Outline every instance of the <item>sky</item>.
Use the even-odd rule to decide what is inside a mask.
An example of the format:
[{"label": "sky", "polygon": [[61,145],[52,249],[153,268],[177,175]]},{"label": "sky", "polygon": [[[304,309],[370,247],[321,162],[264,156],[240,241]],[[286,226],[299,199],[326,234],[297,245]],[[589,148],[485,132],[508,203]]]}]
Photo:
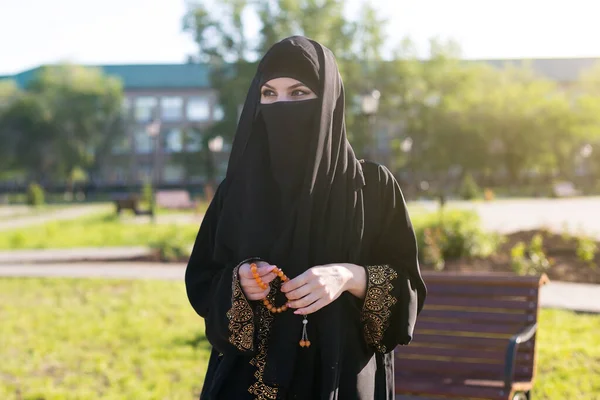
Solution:
[{"label": "sky", "polygon": [[[0,75],[16,73],[39,65],[67,61],[84,64],[171,63],[183,62],[196,48],[190,36],[182,31],[182,18],[186,9],[185,0],[0,0]],[[497,58],[600,57],[600,25],[598,19],[600,2],[595,0],[370,0],[387,22],[387,30],[391,40],[389,46],[407,36],[414,40],[420,49],[425,49],[431,37],[452,38],[461,45],[463,57],[479,59]],[[361,0],[347,0],[347,15],[356,16]],[[258,28],[251,20],[249,30]]]}]

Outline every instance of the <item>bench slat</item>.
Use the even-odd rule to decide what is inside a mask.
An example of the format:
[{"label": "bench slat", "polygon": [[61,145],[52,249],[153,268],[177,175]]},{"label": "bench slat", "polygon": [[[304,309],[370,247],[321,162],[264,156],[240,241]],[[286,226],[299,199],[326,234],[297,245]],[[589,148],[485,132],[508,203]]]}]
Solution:
[{"label": "bench slat", "polygon": [[419,322],[421,321],[437,319],[446,319],[456,321],[489,322],[517,323],[528,324],[534,323],[536,318],[534,313],[516,313],[496,312],[492,313],[488,311],[484,312],[478,311],[440,310],[432,309],[425,307],[419,317]]},{"label": "bench slat", "polygon": [[[422,360],[402,358],[396,357],[395,366],[397,377],[401,377],[403,369],[412,372],[417,371],[424,372],[431,372],[435,374],[449,376],[466,379],[502,379],[504,375],[504,366],[500,364],[484,364],[476,362],[428,360]],[[529,376],[531,373],[531,366],[515,365],[515,374],[519,376]]]},{"label": "bench slat", "polygon": [[[410,346],[406,346],[396,352],[395,357],[402,359],[428,359],[432,357],[437,357],[451,359],[459,361],[463,359],[479,360],[485,364],[500,364],[504,365],[505,349],[497,348],[486,349],[478,348],[473,349],[456,347],[444,348],[439,348]],[[533,355],[531,351],[519,351],[516,358],[518,364],[531,364]]]},{"label": "bench slat", "polygon": [[483,398],[493,400],[507,400],[510,394],[501,387],[478,385],[466,385],[458,383],[454,384],[447,384],[442,381],[430,379],[425,380],[421,377],[418,379],[401,378],[402,380],[398,381],[396,385],[396,393],[404,393],[417,394],[424,393],[436,396],[443,396],[462,399],[469,398]]},{"label": "bench slat", "polygon": [[510,273],[469,273],[469,274],[454,272],[445,272],[423,271],[422,275],[426,284],[432,284],[439,282],[451,285],[463,284],[478,285],[484,285],[508,287],[526,286],[536,288],[541,286],[548,280],[546,274],[540,277],[534,276],[520,276]]},{"label": "bench slat", "polygon": [[537,309],[537,299],[519,300],[514,301],[505,299],[504,300],[463,298],[452,296],[446,296],[428,295],[426,302],[428,308],[433,308],[437,309],[444,308],[448,309],[451,308],[467,308],[473,310],[488,310],[492,309],[513,310],[524,312],[530,312],[533,310]]},{"label": "bench slat", "polygon": [[448,285],[447,283],[435,282],[427,285],[428,289],[428,294],[440,296],[447,295],[463,297],[478,297],[480,296],[488,298],[495,297],[536,297],[539,289],[536,287],[521,286],[509,287],[494,285],[483,285],[463,284],[455,285],[457,284]]},{"label": "bench slat", "polygon": [[[408,346],[414,346],[415,344],[428,346],[435,344],[460,346],[478,348],[478,347],[491,348],[498,348],[505,349],[508,344],[508,340],[503,338],[477,337],[442,335],[422,332],[417,328],[415,332],[415,338]],[[526,348],[533,345],[531,341],[519,345],[520,348]],[[406,346],[399,346],[397,351],[401,351]]]},{"label": "bench slat", "polygon": [[[499,337],[509,337],[519,332],[527,326],[524,324],[503,324],[481,323],[470,323],[461,321],[445,322],[433,322],[426,320],[418,321],[416,326],[419,331],[439,331],[441,335],[450,334],[452,335],[464,333],[483,334],[489,334],[489,338],[496,334]],[[485,335],[467,335],[470,336],[487,336]]]}]

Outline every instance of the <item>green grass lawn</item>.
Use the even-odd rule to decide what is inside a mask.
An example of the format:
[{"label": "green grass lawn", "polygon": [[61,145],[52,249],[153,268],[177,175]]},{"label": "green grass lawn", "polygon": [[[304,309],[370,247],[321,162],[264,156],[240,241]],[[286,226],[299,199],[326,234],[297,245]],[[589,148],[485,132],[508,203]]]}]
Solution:
[{"label": "green grass lawn", "polygon": [[[111,211],[95,215],[69,220],[58,221],[0,232],[0,250],[63,248],[92,247],[127,246],[147,246],[154,242],[168,238],[190,246],[195,238],[199,228],[199,222],[165,224],[161,223],[154,224],[150,222],[150,217],[144,217],[141,222],[133,222],[129,213],[121,218]],[[157,214],[159,218],[168,214],[179,215],[190,215],[190,222],[195,211],[176,211],[159,209]],[[420,207],[414,205],[411,209],[411,214],[418,218],[429,212]]]},{"label": "green grass lawn", "polygon": [[209,354],[209,346],[204,335],[203,321],[190,308],[182,283],[143,281],[50,279],[0,279],[0,399],[5,400],[132,399],[194,399],[199,395]]},{"label": "green grass lawn", "polygon": [[[209,355],[209,346],[203,333],[203,323],[189,306],[182,283],[170,282],[64,279],[0,279],[0,400],[139,399],[176,399],[189,400],[198,397]],[[564,311],[542,310],[540,319],[538,375],[534,392],[534,399],[568,399],[591,400],[600,398],[600,324],[600,315],[579,315]]]},{"label": "green grass lawn", "polygon": [[199,228],[199,223],[179,224],[153,224],[149,222],[137,223],[121,219],[112,212],[72,220],[51,222],[49,223],[6,231],[0,231],[0,250],[17,249],[62,248],[89,247],[126,246],[145,246],[155,241],[167,238],[177,238],[181,243],[192,244]]}]

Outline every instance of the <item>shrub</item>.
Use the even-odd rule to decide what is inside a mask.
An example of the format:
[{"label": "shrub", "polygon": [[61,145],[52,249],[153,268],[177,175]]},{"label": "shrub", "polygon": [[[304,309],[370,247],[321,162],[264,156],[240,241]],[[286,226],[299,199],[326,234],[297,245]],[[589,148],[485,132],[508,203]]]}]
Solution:
[{"label": "shrub", "polygon": [[31,206],[38,207],[44,205],[45,201],[45,194],[43,188],[38,184],[34,182],[28,186],[27,195],[27,204]]},{"label": "shrub", "polygon": [[463,179],[460,186],[459,190],[459,194],[462,199],[467,200],[473,200],[479,198],[481,195],[481,190],[474,179],[471,174],[466,174]]},{"label": "shrub", "polygon": [[425,228],[423,231],[423,238],[424,246],[422,250],[422,258],[425,263],[433,265],[435,270],[440,271],[444,269],[445,263],[441,246],[441,239],[442,237],[440,228]]},{"label": "shrub", "polygon": [[576,253],[578,258],[582,261],[590,263],[590,265],[595,265],[592,263],[595,258],[596,254],[598,250],[597,245],[594,239],[587,236],[579,236],[575,238],[577,242]]},{"label": "shrub", "polygon": [[175,227],[173,227],[169,232],[162,237],[150,243],[150,248],[158,252],[161,261],[168,262],[180,261],[189,256],[189,252],[188,247],[189,241],[182,235],[180,230]]},{"label": "shrub", "polygon": [[511,252],[511,266],[514,272],[520,275],[538,275],[546,272],[550,268],[551,263],[544,252],[543,247],[543,237],[539,234],[535,234],[532,238],[528,246],[523,242],[519,242],[512,247]]},{"label": "shrub", "polygon": [[413,221],[423,263],[433,263],[438,269],[444,261],[463,258],[486,257],[493,254],[500,242],[500,237],[496,234],[485,232],[480,225],[480,219],[477,212],[452,210],[418,216]]}]

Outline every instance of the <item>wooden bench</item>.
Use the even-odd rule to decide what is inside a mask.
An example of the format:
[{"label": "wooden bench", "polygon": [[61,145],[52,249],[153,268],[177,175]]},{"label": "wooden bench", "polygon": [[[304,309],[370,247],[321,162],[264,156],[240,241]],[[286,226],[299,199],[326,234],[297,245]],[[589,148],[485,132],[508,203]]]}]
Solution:
[{"label": "wooden bench", "polygon": [[535,337],[537,326],[540,287],[548,281],[546,276],[517,276],[510,274],[468,274],[433,272],[424,272],[423,276],[428,288],[428,295],[424,308],[417,321],[414,339],[408,346],[398,346],[395,350],[395,387],[397,399],[421,399],[430,397],[441,398],[466,399],[526,400],[531,398],[531,391],[536,369],[536,344]]},{"label": "wooden bench", "polygon": [[188,191],[184,190],[166,190],[164,191],[160,191],[156,193],[156,204],[160,207],[170,209],[195,209],[197,206],[197,202],[194,202],[190,197]]},{"label": "wooden bench", "polygon": [[137,215],[153,215],[153,209],[145,210],[141,210],[139,207],[140,199],[138,195],[134,194],[116,194],[111,198],[115,204],[117,214],[120,215],[123,210],[131,210]]}]

